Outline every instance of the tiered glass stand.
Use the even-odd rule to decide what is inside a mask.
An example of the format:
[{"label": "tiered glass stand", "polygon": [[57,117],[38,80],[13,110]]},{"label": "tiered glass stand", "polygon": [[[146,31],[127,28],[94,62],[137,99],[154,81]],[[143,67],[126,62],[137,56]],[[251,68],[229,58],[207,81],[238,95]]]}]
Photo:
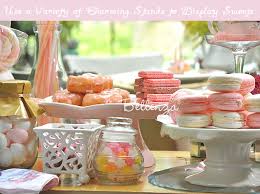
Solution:
[{"label": "tiered glass stand", "polygon": [[259,35],[236,34],[228,34],[221,39],[221,40],[216,39],[216,36],[212,35],[206,35],[205,38],[207,42],[207,43],[224,47],[232,51],[233,55],[234,55],[235,67],[235,72],[238,73],[243,73],[243,69],[246,55],[248,50],[260,45],[260,32]]}]

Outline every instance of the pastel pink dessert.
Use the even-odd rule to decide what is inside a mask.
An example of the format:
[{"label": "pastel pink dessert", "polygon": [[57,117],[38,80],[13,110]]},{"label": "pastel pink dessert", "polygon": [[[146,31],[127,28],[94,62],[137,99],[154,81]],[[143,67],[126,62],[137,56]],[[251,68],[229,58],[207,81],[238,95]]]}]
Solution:
[{"label": "pastel pink dessert", "polygon": [[211,108],[216,109],[230,111],[236,111],[243,110],[243,102],[244,98],[241,94],[237,93],[216,93],[209,95],[209,104]]},{"label": "pastel pink dessert", "polygon": [[139,77],[147,79],[169,79],[173,78],[173,73],[168,72],[156,71],[140,71],[138,74]]},{"label": "pastel pink dessert", "polygon": [[205,111],[209,108],[209,104],[208,97],[204,95],[201,95],[197,94],[199,95],[183,96],[182,96],[176,99],[176,102],[175,107],[178,112],[187,113],[195,113]]},{"label": "pastel pink dessert", "polygon": [[233,34],[225,32],[218,32],[214,37],[214,41],[243,41],[253,41],[260,40],[260,35],[259,33],[245,34]]},{"label": "pastel pink dessert", "polygon": [[253,128],[260,128],[260,113],[253,113],[247,116],[247,118],[246,123],[248,127]]},{"label": "pastel pink dessert", "polygon": [[135,80],[135,85],[143,85],[144,78],[138,78],[136,79]]},{"label": "pastel pink dessert", "polygon": [[146,93],[155,94],[172,94],[178,90],[179,90],[179,87],[146,87],[144,89],[143,87],[143,91]]},{"label": "pastel pink dessert", "polygon": [[136,95],[137,98],[147,99],[147,93],[141,92],[137,92]]},{"label": "pastel pink dessert", "polygon": [[249,93],[254,90],[255,86],[255,81],[254,77],[248,74],[236,73],[233,74],[217,75],[210,76],[208,80],[208,86],[207,86],[209,90],[219,92],[237,92],[243,94],[241,95],[245,95]]},{"label": "pastel pink dessert", "polygon": [[241,77],[243,80],[240,87],[239,93],[242,93],[240,94],[245,95],[253,91],[255,87],[255,78],[252,76],[248,74],[243,74],[237,73],[233,75],[235,75],[241,76]]},{"label": "pastel pink dessert", "polygon": [[179,87],[181,83],[182,82],[178,79],[145,79],[144,82],[144,87],[167,87],[165,86],[170,87]]},{"label": "pastel pink dessert", "polygon": [[171,94],[147,94],[147,100],[151,102],[169,102],[170,98],[171,98]]},{"label": "pastel pink dessert", "polygon": [[171,96],[169,103],[170,106],[175,106],[178,99],[183,96],[195,95],[197,93],[193,90],[189,89],[179,89],[178,91],[174,92]]},{"label": "pastel pink dessert", "polygon": [[168,86],[164,87],[165,86],[157,87],[145,87],[141,85],[135,85],[134,88],[135,92],[142,92],[152,94],[172,94],[181,88],[178,87],[180,86],[174,87],[166,87]]}]

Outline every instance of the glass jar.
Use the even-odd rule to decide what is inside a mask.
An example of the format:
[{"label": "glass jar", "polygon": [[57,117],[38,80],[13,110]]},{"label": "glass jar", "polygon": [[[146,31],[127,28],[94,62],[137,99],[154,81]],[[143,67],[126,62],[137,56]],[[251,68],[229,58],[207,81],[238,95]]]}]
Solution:
[{"label": "glass jar", "polygon": [[[42,22],[37,22],[34,28],[35,36],[36,39],[34,63],[29,79],[33,86],[32,91],[32,95],[37,98],[43,99],[47,97],[52,96],[58,90],[66,88],[67,76],[62,60],[60,42],[61,26],[58,22],[52,21],[40,21]],[[37,119],[38,124],[41,125],[51,122],[55,123],[60,121],[58,118],[48,117],[44,115]]]},{"label": "glass jar", "polygon": [[94,167],[97,179],[99,183],[104,184],[132,184],[138,182],[144,172],[144,166],[143,157],[140,150],[136,144],[135,141],[136,130],[131,127],[132,120],[128,118],[112,117],[107,119],[107,125],[101,132],[99,139],[96,153],[94,159]]},{"label": "glass jar", "polygon": [[36,135],[33,129],[36,123],[36,117],[43,112],[38,106],[30,97],[31,87],[30,82],[24,81],[15,80],[13,81],[1,81],[0,84],[0,169],[15,168],[29,168],[33,166],[37,158],[37,154],[38,140]]}]

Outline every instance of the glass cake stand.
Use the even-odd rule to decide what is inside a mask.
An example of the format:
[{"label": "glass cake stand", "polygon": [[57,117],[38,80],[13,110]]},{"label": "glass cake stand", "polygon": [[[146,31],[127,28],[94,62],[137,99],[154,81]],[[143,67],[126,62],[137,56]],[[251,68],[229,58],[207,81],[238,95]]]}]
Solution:
[{"label": "glass cake stand", "polygon": [[238,73],[243,73],[243,69],[246,55],[248,50],[260,45],[260,33],[256,35],[246,34],[226,34],[221,36],[213,35],[206,35],[205,38],[208,44],[216,45],[224,47],[232,51],[232,52],[234,56],[235,66],[235,72]]},{"label": "glass cake stand", "polygon": [[183,138],[189,138],[192,140],[204,143],[206,150],[206,160],[204,160],[203,169],[185,177],[185,181],[194,185],[210,187],[226,187],[230,188],[237,187],[260,187],[260,165],[250,159],[250,150],[251,146],[255,141],[260,139],[260,129],[251,129],[247,128],[243,129],[228,129],[211,127],[207,128],[188,128],[180,127],[174,124],[164,123],[161,130],[161,135],[167,135],[175,140]]}]

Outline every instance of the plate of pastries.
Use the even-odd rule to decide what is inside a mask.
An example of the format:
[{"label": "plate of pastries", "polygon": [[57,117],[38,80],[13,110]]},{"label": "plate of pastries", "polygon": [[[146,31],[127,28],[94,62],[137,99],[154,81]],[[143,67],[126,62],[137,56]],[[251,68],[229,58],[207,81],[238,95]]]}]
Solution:
[{"label": "plate of pastries", "polygon": [[82,107],[100,104],[117,103],[127,103],[131,102],[130,93],[126,90],[118,88],[113,88],[113,79],[109,76],[86,73],[86,74],[75,76],[69,76],[67,83],[67,88],[64,90],[59,90],[51,97],[51,101],[56,103],[60,103],[79,106],[84,106]]}]

